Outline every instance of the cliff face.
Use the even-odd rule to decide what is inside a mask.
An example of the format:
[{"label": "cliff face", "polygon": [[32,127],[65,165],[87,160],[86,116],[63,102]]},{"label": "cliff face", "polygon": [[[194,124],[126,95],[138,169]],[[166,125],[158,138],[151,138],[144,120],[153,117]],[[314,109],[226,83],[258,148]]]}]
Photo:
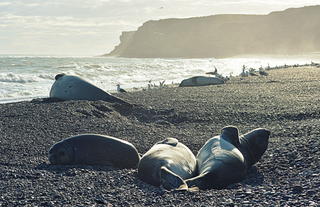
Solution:
[{"label": "cliff face", "polygon": [[149,21],[145,23],[136,31],[123,33],[120,38],[121,42],[108,56],[133,57],[188,58],[195,58],[214,57],[218,58],[249,54],[300,54],[320,51],[320,6],[312,6],[308,7],[289,9],[279,12],[273,12],[267,15],[217,15],[205,17],[200,17],[184,19],[167,19],[155,21]]}]

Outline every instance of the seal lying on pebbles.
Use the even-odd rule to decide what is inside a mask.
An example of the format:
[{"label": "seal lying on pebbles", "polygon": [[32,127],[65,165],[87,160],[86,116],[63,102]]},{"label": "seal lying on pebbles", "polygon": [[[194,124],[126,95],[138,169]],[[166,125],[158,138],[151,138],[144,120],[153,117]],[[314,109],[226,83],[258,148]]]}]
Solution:
[{"label": "seal lying on pebbles", "polygon": [[223,79],[215,77],[197,76],[193,77],[187,79],[184,79],[179,85],[179,87],[183,87],[198,86],[205,86],[212,85],[223,84],[226,82]]},{"label": "seal lying on pebbles", "polygon": [[266,150],[268,145],[268,140],[270,135],[270,131],[263,129],[256,129],[244,135],[239,138],[238,129],[232,126],[224,127],[220,136],[216,136],[208,140],[205,144],[199,151],[197,155],[197,160],[199,175],[193,178],[186,180],[188,187],[196,187],[200,189],[221,188],[226,187],[227,185],[241,181],[245,176],[249,167],[258,161]]},{"label": "seal lying on pebbles", "polygon": [[115,103],[113,102],[129,104],[123,100],[112,95],[77,76],[67,75],[62,73],[55,76],[56,80],[52,86],[50,92],[50,98],[56,98],[64,100],[92,100],[90,101],[99,100]]},{"label": "seal lying on pebbles", "polygon": [[157,186],[161,186],[168,190],[173,189],[188,189],[183,179],[187,179],[195,176],[196,172],[196,159],[195,157],[188,147],[181,143],[175,138],[168,138],[157,143],[148,151],[144,154],[139,163],[138,168],[138,174],[139,178],[147,183]]},{"label": "seal lying on pebbles", "polygon": [[53,145],[50,149],[48,154],[48,158],[51,164],[56,165],[74,165],[78,164],[91,165],[106,165],[119,168],[136,168],[140,159],[140,157],[136,149],[132,144],[128,142],[114,137],[94,134],[85,134],[67,138]]}]

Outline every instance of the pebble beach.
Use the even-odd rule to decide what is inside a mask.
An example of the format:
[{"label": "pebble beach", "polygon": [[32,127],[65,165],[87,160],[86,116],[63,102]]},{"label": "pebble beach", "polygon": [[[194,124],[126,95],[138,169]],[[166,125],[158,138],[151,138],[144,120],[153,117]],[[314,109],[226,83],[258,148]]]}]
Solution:
[{"label": "pebble beach", "polygon": [[[99,101],[53,101],[42,99],[13,103],[0,104],[0,207],[23,206],[73,206],[95,206],[99,207],[124,206],[320,206],[320,67],[289,67],[288,68],[269,70],[268,76],[234,77],[225,84],[199,87],[173,87],[113,94],[133,104],[130,108],[122,105]],[[175,137],[196,153],[208,139],[220,133],[221,129],[228,125],[237,126],[241,134],[260,127],[269,129],[271,133],[268,149],[260,161],[250,169],[246,178],[242,182],[231,185],[221,190],[214,189],[196,192],[176,191],[166,191],[143,182],[137,178],[137,169],[114,169],[104,166],[66,166],[50,165],[47,156],[49,148],[55,143],[63,139],[74,135],[91,133],[108,135],[130,141],[142,155],[157,142],[167,137]]]}]

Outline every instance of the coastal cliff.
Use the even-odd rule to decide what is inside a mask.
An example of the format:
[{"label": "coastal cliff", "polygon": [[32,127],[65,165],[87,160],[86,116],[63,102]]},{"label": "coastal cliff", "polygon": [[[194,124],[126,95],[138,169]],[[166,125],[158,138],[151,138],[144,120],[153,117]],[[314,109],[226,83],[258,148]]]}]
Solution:
[{"label": "coastal cliff", "polygon": [[105,56],[129,57],[136,58],[203,58],[210,57],[221,58],[242,55],[256,54],[261,55],[274,55],[278,54],[285,55],[303,54],[316,52],[320,52],[320,5],[300,8],[292,8],[278,12],[273,12],[267,15],[240,15],[234,14],[216,15],[204,17],[198,17],[182,19],[166,19],[154,21],[147,21],[135,31],[127,32],[123,32],[120,38],[121,43]]}]

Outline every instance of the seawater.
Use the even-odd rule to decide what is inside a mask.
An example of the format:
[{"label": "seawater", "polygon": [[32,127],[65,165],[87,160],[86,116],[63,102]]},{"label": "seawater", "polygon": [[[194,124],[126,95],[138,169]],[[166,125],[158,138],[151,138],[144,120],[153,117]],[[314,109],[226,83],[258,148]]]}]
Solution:
[{"label": "seawater", "polygon": [[62,73],[79,76],[86,80],[107,91],[115,93],[118,82],[123,89],[141,88],[146,88],[149,83],[159,85],[159,82],[165,81],[165,84],[179,83],[184,79],[194,76],[203,75],[207,72],[214,71],[215,66],[219,73],[227,76],[231,74],[238,75],[242,70],[243,65],[255,68],[271,66],[269,67],[284,65],[303,64],[320,61],[320,55],[296,56],[272,57],[247,57],[216,59],[212,58],[200,59],[146,59],[124,58],[98,57],[50,57],[28,56],[0,55],[0,103],[14,102],[36,98],[48,97],[51,86],[54,82],[54,78],[56,74]]}]

